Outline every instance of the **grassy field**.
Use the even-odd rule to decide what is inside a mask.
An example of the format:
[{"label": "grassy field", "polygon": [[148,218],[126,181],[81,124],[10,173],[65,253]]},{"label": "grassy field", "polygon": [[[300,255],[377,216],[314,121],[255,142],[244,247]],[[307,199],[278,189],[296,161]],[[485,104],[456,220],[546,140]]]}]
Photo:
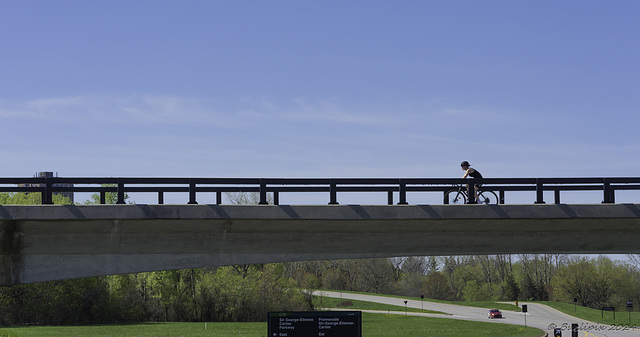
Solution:
[{"label": "grassy field", "polygon": [[[607,311],[603,312],[598,309],[588,308],[567,303],[540,301],[539,303],[547,305],[569,315],[596,323],[608,325],[619,325],[640,327],[640,312],[636,311],[630,313],[624,308],[618,308],[613,319],[613,312]],[[522,309],[514,304],[495,302],[466,302],[444,301],[429,299],[424,298],[424,301],[434,302],[485,308],[497,308],[503,311],[511,311],[520,312]],[[341,291],[347,293],[362,294],[376,296],[394,297],[398,298],[400,303],[404,300],[413,300],[420,301],[420,297],[407,297],[345,291]],[[327,296],[322,298],[326,300]],[[364,308],[359,310],[365,310]]]},{"label": "grassy field", "polygon": [[[267,323],[208,323],[205,331],[205,323],[148,323],[146,324],[114,325],[42,327],[0,328],[0,337],[83,337],[87,336],[102,337],[173,337],[177,336],[210,337],[233,337],[238,336],[267,337]],[[468,337],[486,336],[497,337],[536,337],[544,335],[541,330],[505,324],[494,324],[482,322],[459,321],[443,318],[430,318],[411,316],[362,313],[363,336],[370,337],[409,336],[415,337],[428,336],[445,336]]]},{"label": "grassy field", "polygon": [[581,318],[593,322],[610,325],[635,325],[636,327],[640,327],[640,312],[636,311],[629,313],[626,309],[626,307],[622,308],[615,308],[619,311],[615,311],[615,319],[613,319],[613,312],[609,311],[602,312],[602,310],[595,309],[578,306],[574,306],[573,304],[554,302],[536,302],[547,305],[569,315]]},{"label": "grassy field", "polygon": [[[0,328],[0,337],[36,337],[115,336],[129,337],[198,336],[218,337],[241,336],[266,337],[267,331],[267,324],[262,321],[252,323],[195,323],[151,323],[111,325],[44,327],[37,326],[8,328]],[[371,337],[396,336],[458,336],[533,337],[542,336],[543,332],[537,329],[519,326],[466,321],[455,321],[445,318],[433,318],[399,315],[391,315],[363,313],[363,336]],[[369,302],[326,297],[317,297],[315,303],[318,307],[333,308],[342,308],[352,310],[404,311],[405,307],[401,305],[396,306]],[[497,307],[503,310],[518,310],[519,308],[513,305],[490,302],[445,302],[455,304],[468,305],[486,308]],[[404,300],[421,300],[417,298],[397,297],[400,304]],[[422,312],[422,310],[407,308],[411,312]],[[425,310],[424,312],[439,313]]]},{"label": "grassy field", "polygon": [[207,323],[206,330],[205,323],[149,323],[114,325],[72,326],[52,326],[15,328],[5,329],[0,328],[0,337],[79,337],[84,336],[101,337],[114,336],[130,337],[137,336],[143,337],[182,336],[210,336],[217,337],[240,336],[266,336],[267,324],[262,322],[254,323],[231,323],[222,322],[218,323]]},{"label": "grassy field", "polygon": [[[164,323],[116,324],[111,325],[43,327],[37,326],[4,328],[0,326],[0,337],[31,337],[118,336],[127,337],[139,336],[143,337],[182,336],[206,336],[210,337],[247,336],[266,336],[267,324],[263,322],[251,323]],[[371,337],[384,336],[500,336],[528,337],[542,336],[543,332],[537,329],[503,324],[499,325],[481,322],[457,321],[452,325],[452,319],[363,313],[363,336]],[[640,326],[640,312],[632,312],[630,316],[625,307],[616,313],[615,320],[612,312],[604,312],[571,304],[552,302],[540,302],[570,315],[601,324],[612,325],[625,325]],[[317,307],[328,308],[338,308],[354,310],[405,311],[404,305],[392,305],[327,297],[323,296],[315,299],[314,303]],[[453,302],[424,299],[428,301],[486,308],[496,307],[504,311],[520,311],[520,308],[512,304],[489,302]],[[413,297],[390,296],[398,298],[399,304],[406,300],[420,301],[420,298]],[[407,308],[407,312],[417,312],[440,313],[432,311],[411,308]]]},{"label": "grassy field", "polygon": [[[240,336],[267,337],[267,322],[234,323],[218,322],[216,323],[153,323],[119,324],[84,326],[39,326],[17,327],[0,327],[0,337],[31,337],[117,336],[128,337],[197,336],[219,337]],[[363,336],[371,337],[394,336],[456,336],[535,337],[545,335],[541,330],[506,324],[496,324],[427,317],[363,313]],[[600,324],[640,327],[640,312],[629,312],[624,308],[619,308],[613,319],[613,312],[576,306],[567,303],[549,302],[537,302],[554,308],[569,315]],[[405,308],[402,304],[404,300],[422,301],[419,297],[408,297],[358,293],[375,296],[398,297],[398,305],[392,305],[322,296],[317,296],[314,300],[314,306],[321,308],[338,308],[352,310],[371,310],[404,312]],[[458,302],[424,299],[425,302],[435,302],[485,308],[497,308],[504,311],[520,311],[521,309],[513,304],[493,302]],[[406,308],[407,312],[443,313],[413,308]],[[344,291],[342,293],[357,293]]]},{"label": "grassy field", "polygon": [[[613,312],[607,311],[603,313],[600,309],[595,309],[579,306],[574,306],[573,304],[556,302],[543,301],[535,302],[536,303],[544,304],[569,315],[593,322],[608,325],[627,325],[640,327],[640,312],[636,311],[629,313],[625,308],[618,308],[613,319]],[[513,311],[520,312],[522,309],[514,304],[486,301],[476,302],[466,302],[444,301],[424,298],[424,301],[476,307],[487,308],[496,308],[505,311]],[[340,291],[346,293],[361,294],[375,296],[394,297],[398,298],[401,303],[403,299],[420,301],[420,297],[406,297],[390,295],[385,295],[346,291]],[[326,300],[327,296],[322,298]]]}]

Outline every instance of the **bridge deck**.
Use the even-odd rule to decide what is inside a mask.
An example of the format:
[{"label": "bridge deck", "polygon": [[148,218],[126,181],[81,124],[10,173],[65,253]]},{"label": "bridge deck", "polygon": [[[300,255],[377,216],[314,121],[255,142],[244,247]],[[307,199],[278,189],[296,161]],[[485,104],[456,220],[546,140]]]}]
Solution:
[{"label": "bridge deck", "polygon": [[0,285],[16,284],[79,277],[159,270],[289,261],[424,255],[535,253],[591,253],[595,254],[640,253],[640,204],[600,204],[590,205],[536,204],[532,205],[402,205],[388,206],[342,205],[305,206],[241,205],[85,205],[0,206],[0,229],[2,238]]}]

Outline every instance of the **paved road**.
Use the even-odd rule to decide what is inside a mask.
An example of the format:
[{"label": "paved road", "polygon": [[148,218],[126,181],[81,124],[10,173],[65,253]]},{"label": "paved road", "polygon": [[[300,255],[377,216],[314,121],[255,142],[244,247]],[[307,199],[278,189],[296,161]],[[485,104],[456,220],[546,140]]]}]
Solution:
[{"label": "paved road", "polygon": [[[554,336],[554,327],[563,328],[562,337],[571,337],[570,326],[575,323],[579,325],[578,337],[640,337],[640,328],[630,329],[626,326],[616,326],[604,325],[590,322],[567,315],[547,306],[536,303],[523,302],[529,306],[526,315],[526,326],[540,329],[550,336]],[[498,324],[504,324],[525,325],[525,314],[518,312],[503,312],[504,319],[487,319],[488,308],[479,308],[415,300],[408,300],[407,307],[443,312],[446,314],[435,314],[407,313],[413,315],[447,318],[465,320],[480,321]],[[315,291],[314,295],[374,302],[404,306],[404,300],[399,298],[325,291]]]}]

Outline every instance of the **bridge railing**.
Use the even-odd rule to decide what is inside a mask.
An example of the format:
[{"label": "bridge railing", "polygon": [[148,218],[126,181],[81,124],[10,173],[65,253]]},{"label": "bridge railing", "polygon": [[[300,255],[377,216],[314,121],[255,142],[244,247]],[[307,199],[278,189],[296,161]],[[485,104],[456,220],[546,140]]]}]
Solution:
[{"label": "bridge railing", "polygon": [[640,190],[640,177],[578,178],[494,178],[472,179],[448,178],[131,178],[124,177],[112,178],[33,177],[35,178],[0,178],[0,192],[42,192],[42,204],[52,204],[52,194],[63,192],[79,192],[100,193],[100,203],[105,203],[106,193],[117,193],[117,204],[125,204],[125,193],[157,193],[159,205],[164,203],[164,193],[172,193],[176,192],[188,194],[188,204],[197,204],[197,193],[216,193],[216,204],[222,204],[222,192],[252,192],[259,193],[259,204],[267,204],[267,194],[272,192],[274,204],[279,204],[280,193],[319,192],[328,193],[330,204],[338,204],[338,193],[351,192],[378,192],[387,194],[387,204],[394,205],[394,194],[398,194],[398,205],[407,204],[407,192],[433,192],[446,193],[458,185],[482,184],[481,190],[489,190],[499,193],[499,202],[504,204],[506,192],[521,191],[535,192],[535,203],[545,203],[544,191],[554,191],[554,203],[560,203],[561,191],[602,191],[602,200],[596,202],[615,203],[615,192],[621,190]]}]

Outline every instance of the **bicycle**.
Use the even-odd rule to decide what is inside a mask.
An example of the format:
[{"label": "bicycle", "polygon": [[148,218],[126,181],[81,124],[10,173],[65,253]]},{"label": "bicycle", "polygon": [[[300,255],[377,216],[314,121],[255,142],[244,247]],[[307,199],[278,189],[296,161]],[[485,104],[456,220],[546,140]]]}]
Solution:
[{"label": "bicycle", "polygon": [[[468,194],[467,187],[463,185],[453,185],[458,188],[446,192],[444,196],[444,200],[446,204],[466,204],[468,199]],[[495,192],[488,190],[478,190],[478,200],[476,200],[478,204],[498,204],[499,200],[497,195]]]}]

